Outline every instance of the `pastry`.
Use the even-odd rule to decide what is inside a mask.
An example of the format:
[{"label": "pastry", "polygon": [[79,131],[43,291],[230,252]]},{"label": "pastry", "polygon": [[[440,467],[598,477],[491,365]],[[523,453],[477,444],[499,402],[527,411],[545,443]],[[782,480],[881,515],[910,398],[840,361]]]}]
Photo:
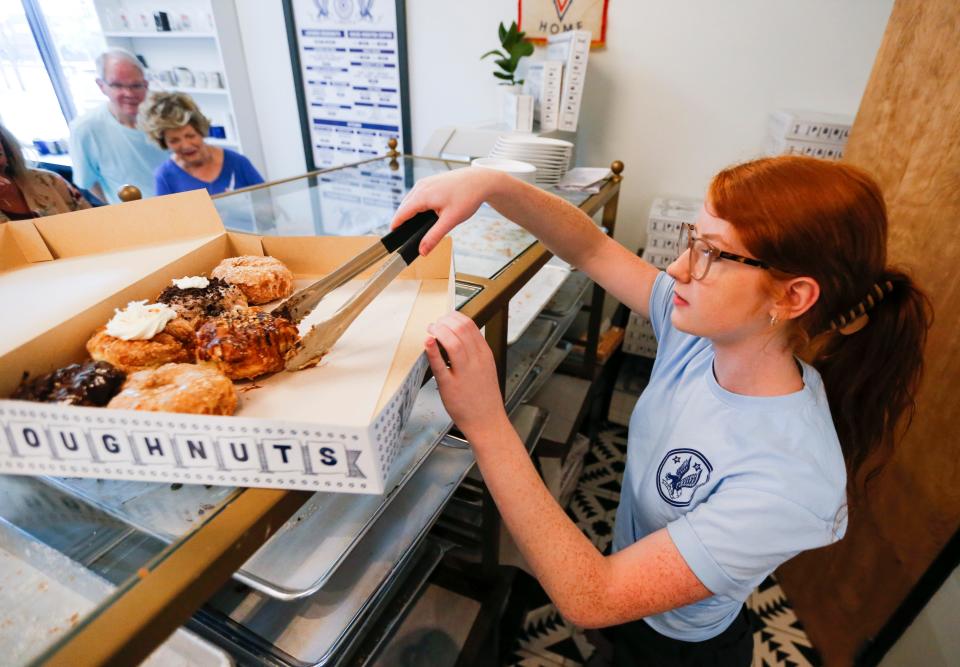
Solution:
[{"label": "pastry", "polygon": [[198,360],[214,364],[228,377],[235,379],[250,379],[263,374],[283,370],[286,353],[294,347],[299,339],[297,327],[285,318],[274,316],[256,307],[230,311],[204,322],[196,332],[196,354]]},{"label": "pastry", "polygon": [[191,362],[194,358],[194,330],[192,325],[184,319],[178,318],[176,310],[165,304],[148,304],[144,301],[130,302],[124,310],[117,310],[115,316],[103,327],[96,331],[86,344],[90,356],[95,360],[106,361],[128,373],[173,362]]},{"label": "pastry", "polygon": [[275,258],[266,256],[240,256],[223,260],[211,273],[212,277],[219,278],[240,288],[251,305],[258,305],[289,296],[293,290],[293,276],[289,269]]},{"label": "pastry", "polygon": [[25,379],[10,398],[31,401],[100,407],[105,406],[120,389],[126,376],[124,372],[104,361],[87,361],[80,364],[72,364],[31,380]]},{"label": "pastry", "polygon": [[216,369],[205,365],[177,363],[168,363],[157,368],[138,371],[128,376],[121,391],[106,406],[113,409],[127,409],[213,415],[232,415],[237,407],[238,397],[232,382]]},{"label": "pastry", "polygon": [[186,320],[196,327],[204,320],[218,315],[225,311],[240,307],[248,307],[247,299],[239,287],[228,283],[218,278],[207,279],[203,277],[196,276],[172,280],[172,285],[164,289],[156,300],[171,306],[181,318]]}]

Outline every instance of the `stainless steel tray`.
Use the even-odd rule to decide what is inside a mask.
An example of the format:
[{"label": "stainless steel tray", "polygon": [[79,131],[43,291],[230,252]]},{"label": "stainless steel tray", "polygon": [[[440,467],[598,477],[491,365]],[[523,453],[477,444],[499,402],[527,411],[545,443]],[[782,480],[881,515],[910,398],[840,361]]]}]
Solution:
[{"label": "stainless steel tray", "polygon": [[330,664],[356,639],[353,635],[364,616],[382,600],[449,499],[474,462],[473,453],[467,450],[439,446],[400,491],[391,505],[325,587],[308,598],[295,601],[272,600],[257,592],[227,586],[213,597],[199,618],[217,640],[231,644],[260,664],[297,666]]},{"label": "stainless steel tray", "polygon": [[[287,600],[308,596],[321,588],[386,508],[451,426],[452,422],[443,408],[435,382],[431,381],[421,389],[402,436],[403,440],[394,473],[396,482],[393,490],[382,496],[326,493],[315,493],[292,518],[244,564],[233,577],[270,596]],[[175,488],[167,484],[64,478],[45,478],[51,483],[94,504],[123,521],[169,544],[190,530],[201,518],[238,491],[232,487],[207,487],[203,485],[185,485]]]}]

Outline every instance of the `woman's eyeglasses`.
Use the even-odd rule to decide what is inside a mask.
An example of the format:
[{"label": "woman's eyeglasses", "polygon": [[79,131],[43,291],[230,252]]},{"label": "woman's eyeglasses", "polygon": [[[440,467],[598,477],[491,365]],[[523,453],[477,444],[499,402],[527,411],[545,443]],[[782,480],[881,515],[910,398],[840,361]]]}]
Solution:
[{"label": "woman's eyeglasses", "polygon": [[712,263],[717,260],[725,259],[767,270],[771,268],[769,264],[759,260],[723,251],[697,236],[693,225],[688,223],[681,223],[678,248],[681,255],[685,250],[689,250],[689,271],[692,279],[699,280],[705,278]]}]

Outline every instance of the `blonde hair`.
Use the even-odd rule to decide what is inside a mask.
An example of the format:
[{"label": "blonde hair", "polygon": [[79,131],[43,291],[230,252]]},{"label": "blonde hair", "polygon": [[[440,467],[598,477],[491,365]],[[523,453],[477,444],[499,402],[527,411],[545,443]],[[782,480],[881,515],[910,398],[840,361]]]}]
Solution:
[{"label": "blonde hair", "polygon": [[210,120],[202,114],[198,106],[188,94],[175,92],[158,92],[151,95],[145,104],[141,106],[138,118],[138,126],[155,142],[166,151],[167,147],[164,136],[165,130],[178,129],[190,125],[202,136],[207,136],[210,128]]}]

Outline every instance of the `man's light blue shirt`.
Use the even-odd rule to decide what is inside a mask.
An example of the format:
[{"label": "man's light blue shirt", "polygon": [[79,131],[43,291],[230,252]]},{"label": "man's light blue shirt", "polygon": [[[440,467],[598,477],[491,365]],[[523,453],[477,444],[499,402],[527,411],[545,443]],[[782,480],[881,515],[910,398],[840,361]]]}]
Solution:
[{"label": "man's light blue shirt", "polygon": [[815,369],[802,362],[804,389],[784,396],[756,397],[733,394],[719,385],[713,371],[714,351],[711,341],[678,331],[671,324],[673,280],[664,272],[657,277],[650,301],[650,318],[659,344],[651,378],[633,412],[629,427],[627,462],[614,532],[615,552],[664,527],[693,573],[714,595],[699,602],[644,619],[659,634],[686,641],[702,641],[718,635],[732,623],[748,595],[780,564],[802,551],[830,544],[843,536],[846,528],[846,470],[821,378]]},{"label": "man's light blue shirt", "polygon": [[168,153],[160,148],[142,131],[124,126],[109,112],[109,105],[105,104],[79,117],[71,124],[70,153],[73,165],[73,182],[82,188],[89,189],[99,182],[109,203],[119,203],[118,190],[127,183],[139,188],[144,197],[154,196],[154,172],[168,157]]}]

